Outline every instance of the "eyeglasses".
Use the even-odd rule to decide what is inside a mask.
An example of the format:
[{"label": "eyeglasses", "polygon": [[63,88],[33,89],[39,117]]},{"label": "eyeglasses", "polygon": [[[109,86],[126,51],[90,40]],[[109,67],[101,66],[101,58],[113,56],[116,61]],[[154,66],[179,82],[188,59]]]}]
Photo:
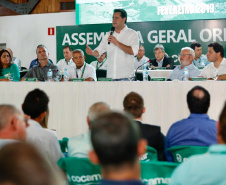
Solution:
[{"label": "eyeglasses", "polygon": [[179,58],[180,56],[185,57],[187,55],[192,55],[190,54],[179,54]]}]

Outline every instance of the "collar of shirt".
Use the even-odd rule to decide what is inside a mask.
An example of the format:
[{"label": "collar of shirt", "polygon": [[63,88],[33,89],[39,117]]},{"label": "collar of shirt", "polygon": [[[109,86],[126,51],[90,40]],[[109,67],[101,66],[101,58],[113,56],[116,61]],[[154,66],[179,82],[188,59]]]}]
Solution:
[{"label": "collar of shirt", "polygon": [[64,60],[67,65],[72,63],[73,62],[71,58],[67,64],[67,62],[65,58]]},{"label": "collar of shirt", "polygon": [[86,62],[84,60],[84,63],[82,67],[81,68],[77,68],[76,64],[75,66],[75,70],[83,70],[84,66]]},{"label": "collar of shirt", "polygon": [[[51,66],[51,63],[48,59],[48,63],[43,67],[47,67]],[[41,67],[40,64],[40,63],[39,61],[37,65],[40,67]]]},{"label": "collar of shirt", "polygon": [[126,24],[124,27],[120,32],[121,33],[117,33],[116,31],[113,33],[120,34],[127,31],[128,28]]},{"label": "collar of shirt", "polygon": [[189,117],[190,118],[205,118],[209,119],[209,116],[207,114],[203,114],[191,113]]},{"label": "collar of shirt", "polygon": [[208,152],[214,154],[226,154],[226,145],[224,144],[215,144],[217,145],[213,145],[209,147]]},{"label": "collar of shirt", "polygon": [[27,127],[28,129],[31,125],[31,127],[35,127],[42,128],[42,127],[37,121],[30,119],[28,120],[29,126]]},{"label": "collar of shirt", "polygon": [[[187,66],[184,67],[187,67],[189,69],[191,69],[195,67],[193,63]],[[182,66],[181,64],[179,67],[180,70],[184,70],[181,68]]]},{"label": "collar of shirt", "polygon": [[162,63],[164,59],[164,57],[163,57],[160,62],[156,59],[157,63]]}]

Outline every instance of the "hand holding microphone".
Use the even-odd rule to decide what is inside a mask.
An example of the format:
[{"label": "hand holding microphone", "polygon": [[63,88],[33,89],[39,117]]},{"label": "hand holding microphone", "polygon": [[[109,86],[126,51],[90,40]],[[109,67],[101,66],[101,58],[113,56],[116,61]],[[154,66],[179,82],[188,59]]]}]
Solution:
[{"label": "hand holding microphone", "polygon": [[115,31],[115,27],[112,27],[110,33],[110,35],[108,39],[108,44],[112,43],[110,42],[114,43],[114,40],[116,40],[114,36],[112,36],[114,31]]}]

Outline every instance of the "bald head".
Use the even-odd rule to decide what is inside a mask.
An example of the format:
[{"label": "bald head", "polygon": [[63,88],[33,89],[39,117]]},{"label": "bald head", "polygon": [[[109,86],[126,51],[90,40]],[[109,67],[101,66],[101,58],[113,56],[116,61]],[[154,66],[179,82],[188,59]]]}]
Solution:
[{"label": "bald head", "polygon": [[92,124],[95,119],[99,116],[106,112],[110,111],[110,107],[107,103],[101,102],[96,102],[98,103],[94,103],[89,109],[88,114],[89,123]]},{"label": "bald head", "polygon": [[8,139],[25,140],[26,138],[26,125],[24,121],[24,116],[17,108],[12,105],[0,105],[0,138],[4,139]]},{"label": "bald head", "polygon": [[210,95],[208,91],[204,88],[200,86],[196,86],[190,90],[187,95],[187,100],[188,106],[190,110],[191,113],[204,114],[206,114],[208,110],[210,103]]}]

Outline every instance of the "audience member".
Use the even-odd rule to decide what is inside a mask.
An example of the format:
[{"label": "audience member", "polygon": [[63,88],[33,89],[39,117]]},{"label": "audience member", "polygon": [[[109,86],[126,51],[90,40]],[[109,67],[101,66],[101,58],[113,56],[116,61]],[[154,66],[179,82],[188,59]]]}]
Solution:
[{"label": "audience member", "polygon": [[199,69],[192,64],[192,62],[195,56],[194,50],[189,47],[185,47],[181,49],[180,57],[180,61],[181,65],[177,66],[172,72],[170,75],[169,79],[172,80],[177,79],[182,81],[184,78],[183,71],[184,73],[184,69],[186,66],[189,72],[189,78],[196,77],[200,74],[200,73]]},{"label": "audience member", "polygon": [[193,64],[197,67],[203,67],[209,64],[210,63],[207,59],[206,55],[202,54],[202,47],[200,43],[196,41],[192,42],[190,47],[194,50],[195,54],[195,56],[193,60]]},{"label": "audience member", "polygon": [[75,65],[73,61],[72,60],[72,48],[69,46],[65,46],[64,45],[63,50],[64,59],[62,59],[59,61],[58,61],[57,65],[60,71],[64,71],[66,67],[68,69],[70,67]]},{"label": "audience member", "polygon": [[141,71],[143,68],[142,64],[148,62],[149,60],[149,58],[145,56],[145,50],[144,46],[140,44],[139,47],[138,53],[136,57],[135,56],[134,70],[137,70],[138,66]]},{"label": "audience member", "polygon": [[134,185],[144,185],[140,180],[140,167],[139,156],[145,153],[147,143],[145,139],[141,139],[141,134],[138,125],[134,123],[131,119],[124,115],[120,113],[115,112],[111,112],[102,115],[94,121],[91,131],[91,138],[93,149],[89,154],[90,160],[95,164],[99,163],[101,166],[102,179],[100,185],[127,185],[125,184]]},{"label": "audience member", "polygon": [[161,131],[160,127],[158,126],[147,124],[142,123],[142,114],[145,113],[144,101],[143,99],[138,93],[134,92],[130,92],[130,93],[126,95],[123,101],[123,103],[124,111],[131,114],[134,118],[136,122],[139,126],[141,130],[142,136],[142,137],[148,141],[148,146],[150,146],[156,149],[158,153],[158,159],[161,161],[166,159],[164,151],[164,140],[165,138]]},{"label": "audience member", "polygon": [[226,184],[226,180],[224,172],[225,172],[226,168],[226,144],[226,104],[225,104],[220,116],[219,121],[217,124],[217,140],[218,144],[210,146],[207,153],[205,154],[192,156],[189,160],[180,165],[174,172],[172,176],[171,183],[171,185],[178,185],[178,184],[182,185],[201,184],[205,185],[209,184],[211,185],[216,184],[220,185]]},{"label": "audience member", "polygon": [[216,122],[208,117],[207,113],[210,105],[210,95],[207,90],[200,86],[196,86],[190,90],[187,95],[187,101],[188,107],[190,111],[190,116],[186,119],[181,120],[173,124],[170,128],[165,139],[165,150],[168,161],[173,161],[173,157],[166,149],[174,146],[189,145],[204,146],[208,146],[216,143]]},{"label": "audience member", "polygon": [[90,137],[91,129],[91,125],[92,125],[94,120],[99,116],[104,113],[110,111],[110,106],[107,104],[103,102],[96,102],[98,103],[94,103],[89,109],[87,118],[87,122],[89,129],[89,130],[87,133],[75,136],[69,139],[68,146],[68,156],[72,157],[76,157],[87,158],[88,156],[89,151],[92,149]]},{"label": "audience member", "polygon": [[[34,66],[39,64],[39,61],[38,56],[37,58],[31,61],[29,68],[30,69]],[[43,45],[41,44],[37,46],[36,53],[37,55],[37,49],[41,46],[45,47],[47,55],[49,58],[49,54],[48,49]],[[48,58],[49,62],[53,64],[52,60]]]},{"label": "audience member", "polygon": [[13,64],[11,63],[12,59],[10,54],[6,49],[5,51],[4,49],[0,51],[0,81],[9,81],[9,75],[11,75],[11,77],[13,80],[14,81],[19,81],[20,79],[20,75],[19,70],[16,64]]},{"label": "audience member", "polygon": [[48,59],[48,52],[47,48],[43,45],[39,45],[36,51],[39,62],[38,64],[34,66],[23,76],[22,80],[25,80],[27,78],[36,78],[40,81],[48,81],[47,74],[49,70],[50,68],[51,70],[53,75],[52,76],[53,79],[57,77],[56,76],[58,73],[58,67],[50,62]]},{"label": "audience member", "polygon": [[35,147],[27,143],[23,142],[17,142],[19,143],[14,143],[3,147],[0,151],[0,184],[3,185],[59,185],[59,179],[60,181],[59,175],[55,175],[47,162],[40,154]]},{"label": "audience member", "polygon": [[91,62],[90,65],[93,65],[91,66],[95,67],[96,70],[103,69],[103,70],[107,70],[107,63],[106,52],[104,53],[99,57],[98,57],[96,61]]},{"label": "audience member", "polygon": [[69,79],[84,79],[86,81],[96,81],[96,71],[94,67],[89,64],[85,62],[85,58],[83,50],[77,49],[73,51],[73,57],[72,59],[75,64],[76,65],[68,69],[69,75]]},{"label": "audience member", "polygon": [[150,63],[153,65],[151,66],[154,70],[154,68],[159,67],[165,67],[170,69],[174,69],[173,68],[174,61],[173,58],[167,56],[165,52],[164,46],[161,44],[157,44],[154,48],[154,50],[155,58],[150,60]]},{"label": "audience member", "polygon": [[208,59],[211,63],[204,68],[201,73],[201,77],[202,76],[209,79],[222,80],[226,80],[226,60],[224,57],[224,47],[220,44],[216,42],[212,43],[211,42],[208,46],[208,50],[207,57]]},{"label": "audience member", "polygon": [[15,142],[18,140],[21,141],[25,141],[26,137],[26,124],[24,120],[24,115],[15,107],[11,105],[6,105],[2,104],[1,106],[0,104],[0,148],[1,148],[5,145],[10,143]]},{"label": "audience member", "polygon": [[30,116],[31,118],[28,122],[30,126],[27,129],[27,141],[32,143],[36,145],[45,156],[50,163],[54,168],[56,168],[58,159],[63,156],[62,152],[61,152],[59,144],[58,139],[54,133],[53,132],[43,128],[40,124],[45,116],[46,112],[48,109],[48,105],[49,99],[45,92],[41,90],[37,89],[34,90],[29,92],[26,96],[24,101],[22,105],[22,108],[25,114]]},{"label": "audience member", "polygon": [[6,49],[10,54],[12,59],[12,63],[17,65],[19,70],[21,70],[21,60],[19,58],[15,57],[14,58],[13,52],[10,48],[6,48]]}]

